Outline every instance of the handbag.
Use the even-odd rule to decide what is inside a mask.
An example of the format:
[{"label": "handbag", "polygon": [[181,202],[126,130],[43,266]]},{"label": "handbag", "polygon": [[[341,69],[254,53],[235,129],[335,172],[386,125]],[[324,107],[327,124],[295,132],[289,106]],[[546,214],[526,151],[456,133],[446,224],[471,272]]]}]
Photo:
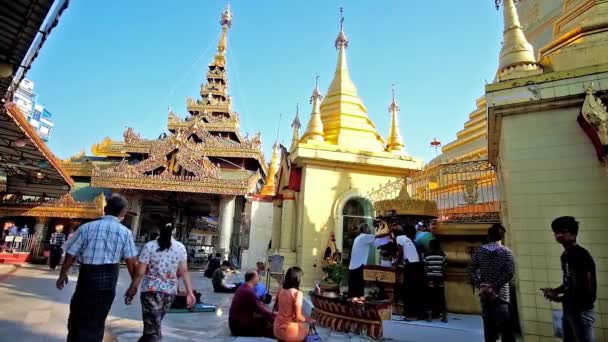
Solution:
[{"label": "handbag", "polygon": [[312,324],[309,326],[309,330],[308,335],[305,340],[305,342],[321,342],[322,340],[318,333],[317,332],[314,324]]}]

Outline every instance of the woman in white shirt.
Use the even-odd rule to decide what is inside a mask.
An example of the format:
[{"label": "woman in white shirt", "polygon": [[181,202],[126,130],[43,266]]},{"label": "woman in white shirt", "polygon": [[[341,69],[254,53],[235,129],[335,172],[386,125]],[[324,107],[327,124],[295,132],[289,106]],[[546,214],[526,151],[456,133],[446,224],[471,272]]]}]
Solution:
[{"label": "woman in white shirt", "polygon": [[158,341],[162,339],[161,322],[176,296],[178,289],[178,278],[183,277],[187,293],[187,304],[190,308],[195,302],[195,300],[187,267],[187,253],[183,244],[172,238],[172,224],[168,224],[163,228],[161,228],[157,239],[149,242],[144,246],[139,257],[139,263],[130,287],[125,295],[127,304],[130,304],[138,289],[141,281],[142,316],[144,325],[143,334],[139,341]]}]

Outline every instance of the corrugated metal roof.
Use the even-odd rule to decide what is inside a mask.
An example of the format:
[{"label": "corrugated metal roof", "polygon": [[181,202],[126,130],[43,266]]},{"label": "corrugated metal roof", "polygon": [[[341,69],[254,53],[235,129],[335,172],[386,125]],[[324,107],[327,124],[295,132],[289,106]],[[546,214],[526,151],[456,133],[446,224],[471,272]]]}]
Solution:
[{"label": "corrugated metal roof", "polygon": [[[58,18],[68,5],[69,0],[0,0],[0,64],[9,65],[13,68],[13,73],[8,77],[0,77],[0,98],[4,98],[14,79],[17,85],[21,80],[37,55],[40,48],[51,30],[56,26]],[[48,15],[55,1],[57,5],[54,11]]]}]

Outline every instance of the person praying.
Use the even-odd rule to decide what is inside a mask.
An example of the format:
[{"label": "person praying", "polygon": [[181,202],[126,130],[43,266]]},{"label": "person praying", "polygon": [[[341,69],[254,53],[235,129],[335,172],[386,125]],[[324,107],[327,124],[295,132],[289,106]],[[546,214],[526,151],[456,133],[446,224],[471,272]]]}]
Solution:
[{"label": "person praying", "polygon": [[259,282],[259,276],[257,272],[253,270],[245,273],[245,283],[238,288],[233,298],[230,308],[228,321],[230,330],[233,336],[260,337],[274,338],[273,327],[274,315],[261,301],[256,294],[255,287]]},{"label": "person praying", "polygon": [[219,293],[235,293],[239,284],[231,283],[225,283],[225,274],[229,271],[231,264],[227,261],[223,261],[220,267],[215,270],[212,276],[212,283],[214,292]]},{"label": "person praying", "polygon": [[363,271],[368,259],[370,248],[372,245],[379,246],[388,243],[390,238],[386,237],[376,237],[374,234],[370,233],[370,226],[366,223],[361,223],[358,227],[360,232],[358,236],[354,239],[350,257],[349,270],[349,288],[348,293],[350,298],[359,298],[364,296],[364,286]]}]

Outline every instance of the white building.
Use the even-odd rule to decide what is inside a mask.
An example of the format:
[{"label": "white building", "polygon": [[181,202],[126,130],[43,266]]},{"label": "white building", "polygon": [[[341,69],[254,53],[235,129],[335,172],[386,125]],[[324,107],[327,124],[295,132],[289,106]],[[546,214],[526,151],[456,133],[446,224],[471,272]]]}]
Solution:
[{"label": "white building", "polygon": [[35,128],[42,140],[48,141],[51,131],[54,126],[54,122],[52,119],[52,114],[44,108],[44,106],[37,102],[37,95],[34,91],[34,82],[28,79],[24,79],[15,93],[13,100],[27,118],[29,123]]}]

